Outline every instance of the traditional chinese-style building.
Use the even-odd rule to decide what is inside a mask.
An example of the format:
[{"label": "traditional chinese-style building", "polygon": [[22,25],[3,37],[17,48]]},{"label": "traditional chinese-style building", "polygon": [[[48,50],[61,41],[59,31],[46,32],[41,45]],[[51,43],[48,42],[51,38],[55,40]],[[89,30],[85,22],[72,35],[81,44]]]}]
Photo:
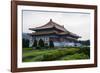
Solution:
[{"label": "traditional chinese-style building", "polygon": [[34,41],[35,40],[39,41],[41,38],[43,40],[45,44],[49,45],[49,41],[52,40],[54,44],[55,47],[72,46],[79,46],[82,44],[78,43],[77,39],[78,41],[78,37],[79,38],[81,37],[71,32],[64,28],[64,26],[62,26],[53,21],[52,20],[51,18],[50,21],[44,25],[39,27],[33,28],[29,28],[29,30],[35,31],[30,34],[31,38],[30,41],[30,45],[31,47]]}]

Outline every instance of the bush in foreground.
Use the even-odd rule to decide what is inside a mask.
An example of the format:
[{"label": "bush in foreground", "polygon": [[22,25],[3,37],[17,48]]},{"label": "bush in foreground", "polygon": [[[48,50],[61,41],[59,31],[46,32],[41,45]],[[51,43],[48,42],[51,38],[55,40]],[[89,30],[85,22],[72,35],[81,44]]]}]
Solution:
[{"label": "bush in foreground", "polygon": [[73,48],[71,49],[61,49],[51,50],[47,52],[47,51],[43,53],[40,54],[39,52],[39,56],[37,53],[37,56],[34,57],[30,60],[35,61],[49,61],[56,60],[63,56],[68,55],[73,55],[74,53],[78,53],[76,52],[80,50],[78,49]]},{"label": "bush in foreground", "polygon": [[88,47],[84,46],[86,47],[81,47],[79,53],[83,53],[89,56],[90,58],[90,47]]},{"label": "bush in foreground", "polygon": [[60,59],[63,60],[75,60],[84,59],[88,59],[89,58],[86,54],[82,53],[79,54],[77,53],[75,54],[66,56]]},{"label": "bush in foreground", "polygon": [[89,55],[88,57],[89,52],[89,48],[80,48],[82,49],[78,48],[62,48],[64,49],[60,48],[62,49],[50,49],[46,50],[48,49],[34,50],[30,52],[25,53],[25,55],[23,56],[23,60],[24,62],[28,61],[26,62],[39,61],[48,61],[61,60],[71,60],[84,59],[89,59]]}]

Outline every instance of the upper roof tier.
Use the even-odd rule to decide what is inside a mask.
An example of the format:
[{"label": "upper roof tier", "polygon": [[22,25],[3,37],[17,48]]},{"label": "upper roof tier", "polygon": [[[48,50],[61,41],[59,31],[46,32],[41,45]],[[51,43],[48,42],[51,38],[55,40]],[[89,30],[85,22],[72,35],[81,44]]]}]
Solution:
[{"label": "upper roof tier", "polygon": [[62,26],[52,21],[52,19],[50,19],[50,21],[44,25],[39,27],[33,28],[29,28],[29,30],[33,30],[33,31],[45,29],[52,28],[54,27],[58,29],[64,31],[68,31],[63,27],[65,26]]}]

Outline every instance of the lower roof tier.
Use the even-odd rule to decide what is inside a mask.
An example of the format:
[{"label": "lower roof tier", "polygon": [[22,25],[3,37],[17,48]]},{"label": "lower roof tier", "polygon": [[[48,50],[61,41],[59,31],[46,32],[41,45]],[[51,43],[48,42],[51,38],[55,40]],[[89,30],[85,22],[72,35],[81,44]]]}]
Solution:
[{"label": "lower roof tier", "polygon": [[81,37],[77,35],[73,35],[69,33],[64,32],[60,33],[56,32],[40,32],[42,33],[32,32],[34,33],[30,33],[29,35],[34,36],[39,36],[43,35],[41,36],[46,35],[52,35],[65,36],[70,36],[75,38],[79,38]]}]

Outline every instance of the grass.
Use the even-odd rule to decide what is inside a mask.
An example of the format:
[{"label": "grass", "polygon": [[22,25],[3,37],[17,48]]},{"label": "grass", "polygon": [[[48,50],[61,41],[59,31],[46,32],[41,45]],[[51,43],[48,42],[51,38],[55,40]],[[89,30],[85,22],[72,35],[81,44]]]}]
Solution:
[{"label": "grass", "polygon": [[81,54],[76,53],[76,54],[65,56],[60,59],[61,60],[75,60],[84,59],[88,59],[89,57],[83,53],[79,53]]},{"label": "grass", "polygon": [[23,56],[22,60],[23,62],[27,62],[42,61],[47,61],[62,60],[70,60],[85,59],[89,59],[89,54],[88,56],[87,52],[88,54],[87,49],[85,51],[80,48],[76,47],[78,48],[73,47],[71,48],[65,47],[61,47],[63,48],[58,48],[60,49],[56,48],[48,49],[34,50],[31,48],[23,48],[23,51],[22,56]]}]

